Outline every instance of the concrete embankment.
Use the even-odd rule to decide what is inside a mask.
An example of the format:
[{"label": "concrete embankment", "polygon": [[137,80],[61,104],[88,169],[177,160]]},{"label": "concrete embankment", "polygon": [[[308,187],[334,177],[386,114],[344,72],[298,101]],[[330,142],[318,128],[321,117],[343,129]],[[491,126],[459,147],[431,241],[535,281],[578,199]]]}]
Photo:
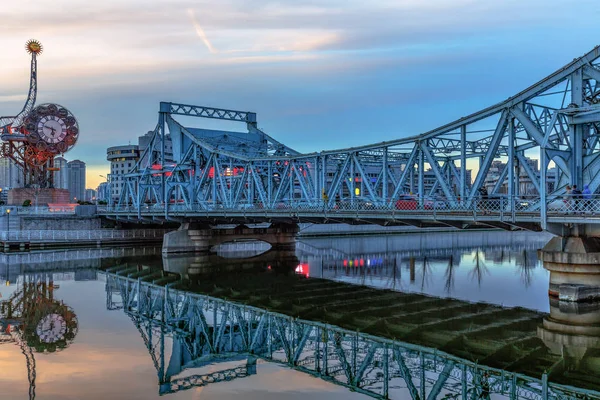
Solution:
[{"label": "concrete embankment", "polygon": [[139,244],[149,245],[153,244],[162,243],[164,234],[171,230],[165,229],[130,229],[126,230],[116,229],[98,229],[94,230],[56,230],[18,231],[0,232],[0,242],[1,246],[4,251],[15,250],[25,250],[74,247],[124,246]]},{"label": "concrete embankment", "polygon": [[[329,224],[299,224],[300,229],[298,235],[305,237],[328,236],[350,236],[381,235],[414,233],[433,232],[457,232],[461,230],[450,227],[436,227],[422,228],[410,226],[390,226],[368,225]],[[499,230],[494,228],[481,228],[485,230]]]}]

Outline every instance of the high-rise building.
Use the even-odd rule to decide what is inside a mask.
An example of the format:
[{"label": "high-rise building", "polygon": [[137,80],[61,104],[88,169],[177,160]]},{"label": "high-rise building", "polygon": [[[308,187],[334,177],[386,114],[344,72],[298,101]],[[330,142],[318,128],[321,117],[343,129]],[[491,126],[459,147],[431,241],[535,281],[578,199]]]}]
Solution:
[{"label": "high-rise building", "polygon": [[84,200],[90,202],[95,202],[97,199],[97,191],[93,189],[89,188],[85,190],[85,195]]},{"label": "high-rise building", "polygon": [[0,158],[0,187],[5,189],[22,187],[23,178],[22,173],[20,169],[12,159],[8,158]]},{"label": "high-rise building", "polygon": [[108,202],[110,199],[110,191],[108,182],[103,182],[101,183],[100,183],[97,189],[97,201],[104,201]]},{"label": "high-rise building", "polygon": [[54,188],[65,189],[69,189],[69,179],[68,166],[68,162],[65,158],[61,157],[55,157],[54,160],[54,167],[59,169],[53,173],[53,184]]},{"label": "high-rise building", "polygon": [[107,149],[107,160],[111,162],[110,177],[110,188],[112,201],[116,201],[119,197],[125,184],[123,175],[127,174],[135,167],[140,155],[139,149],[137,145],[125,145],[123,146],[115,146]]},{"label": "high-rise building", "polygon": [[85,196],[86,182],[86,164],[79,160],[75,160],[68,163],[68,185],[70,196],[70,200],[74,202],[80,200],[84,200]]}]

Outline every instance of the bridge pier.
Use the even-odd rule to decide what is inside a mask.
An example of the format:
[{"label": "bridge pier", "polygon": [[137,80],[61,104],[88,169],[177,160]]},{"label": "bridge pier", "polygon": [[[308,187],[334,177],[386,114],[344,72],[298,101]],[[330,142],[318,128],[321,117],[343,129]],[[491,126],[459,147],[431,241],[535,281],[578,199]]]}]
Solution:
[{"label": "bridge pier", "polygon": [[600,300],[600,229],[590,224],[579,224],[568,227],[563,225],[555,227],[549,227],[549,232],[560,235],[551,239],[544,248],[538,251],[538,257],[543,263],[544,268],[550,272],[549,295],[558,298],[563,301],[578,302]]},{"label": "bridge pier", "polygon": [[162,250],[163,253],[174,253],[197,252],[207,252],[210,248],[210,239],[212,235],[210,226],[196,223],[182,223],[177,231],[169,232],[164,235]]},{"label": "bridge pier", "polygon": [[600,303],[596,302],[583,304],[560,301],[551,297],[550,302],[550,315],[544,318],[543,323],[537,330],[537,335],[544,343],[551,353],[563,357],[564,362],[561,368],[568,370],[577,370],[581,368],[581,363],[586,364],[587,369],[592,369],[595,373],[598,369],[598,352],[600,348]]},{"label": "bridge pier", "polygon": [[162,254],[171,253],[194,253],[209,252],[215,246],[223,243],[230,242],[252,240],[259,240],[270,244],[273,250],[295,250],[296,236],[299,230],[297,224],[272,224],[267,228],[251,228],[244,225],[240,225],[232,229],[227,229],[211,228],[211,226],[194,223],[182,223],[179,230],[165,234],[162,249]]}]

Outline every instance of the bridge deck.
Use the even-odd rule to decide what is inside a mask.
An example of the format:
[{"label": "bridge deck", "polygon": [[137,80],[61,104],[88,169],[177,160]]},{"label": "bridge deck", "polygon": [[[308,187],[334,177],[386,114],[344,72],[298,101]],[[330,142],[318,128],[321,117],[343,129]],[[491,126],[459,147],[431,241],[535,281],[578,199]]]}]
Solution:
[{"label": "bridge deck", "polygon": [[[516,211],[492,209],[488,210],[483,209],[399,210],[392,208],[360,209],[333,209],[301,208],[269,209],[222,209],[212,210],[194,209],[171,209],[167,212],[163,209],[153,209],[143,210],[139,213],[135,210],[100,210],[99,214],[108,218],[120,220],[156,222],[169,221],[189,222],[194,221],[212,224],[241,224],[270,222],[275,223],[320,223],[376,224],[384,226],[405,225],[423,227],[448,226],[464,229],[476,227],[491,227],[509,230],[524,229],[538,231],[542,229],[540,212],[523,210]],[[554,224],[577,223],[596,224],[600,223],[600,212],[576,212],[562,210],[548,213],[546,221]]]}]

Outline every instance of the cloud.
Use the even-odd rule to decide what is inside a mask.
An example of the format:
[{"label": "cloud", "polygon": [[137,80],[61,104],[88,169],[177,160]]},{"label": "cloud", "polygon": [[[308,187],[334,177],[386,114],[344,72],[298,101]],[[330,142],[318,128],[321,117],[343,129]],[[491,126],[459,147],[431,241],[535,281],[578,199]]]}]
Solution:
[{"label": "cloud", "polygon": [[0,102],[10,102],[23,101],[23,102],[27,99],[27,95],[25,94],[16,94],[14,95],[0,95]]},{"label": "cloud", "polygon": [[211,53],[217,53],[210,41],[208,39],[204,31],[195,17],[194,10],[190,8],[187,11],[187,12],[194,26],[195,30],[197,34],[201,39]]},{"label": "cloud", "polygon": [[82,5],[80,0],[42,0],[34,2],[9,2],[2,7],[3,23],[0,27],[0,47],[4,54],[0,64],[0,115],[13,115],[20,110],[27,92],[29,57],[22,48],[28,38],[39,38],[46,49],[39,59],[39,102],[59,102],[76,114],[82,130],[81,140],[67,158],[79,158],[100,169],[106,163],[105,147],[125,143],[155,127],[158,101],[175,101],[257,111],[263,127],[291,146],[308,151],[364,143],[366,131],[370,141],[386,140],[428,129],[502,99],[534,82],[595,45],[593,19],[584,19],[567,33],[555,29],[563,20],[576,16],[579,9],[598,7],[594,1],[582,0],[576,9],[562,3],[549,8],[545,1],[407,0],[296,0],[290,3],[277,0],[248,1],[244,0],[171,0],[167,2],[148,2],[144,0],[106,0]]}]

